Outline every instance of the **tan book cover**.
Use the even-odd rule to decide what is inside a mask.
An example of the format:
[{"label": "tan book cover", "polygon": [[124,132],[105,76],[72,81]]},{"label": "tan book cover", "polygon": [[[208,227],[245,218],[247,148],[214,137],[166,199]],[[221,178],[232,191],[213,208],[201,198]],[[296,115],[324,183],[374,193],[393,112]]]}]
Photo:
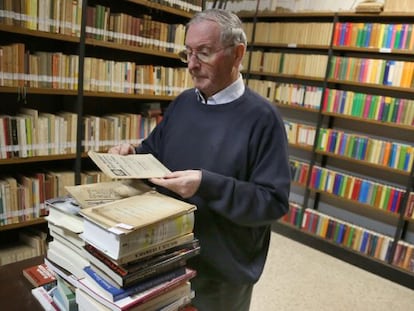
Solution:
[{"label": "tan book cover", "polygon": [[114,233],[123,234],[164,221],[175,218],[192,212],[197,208],[193,205],[159,193],[155,191],[150,191],[142,194],[133,196],[123,199],[87,208],[80,210],[80,214],[91,221],[101,226]]},{"label": "tan book cover", "polygon": [[88,155],[103,172],[110,177],[116,179],[143,179],[157,177],[162,177],[171,172],[151,154],[136,154],[124,155],[105,153],[99,153],[89,150]]}]

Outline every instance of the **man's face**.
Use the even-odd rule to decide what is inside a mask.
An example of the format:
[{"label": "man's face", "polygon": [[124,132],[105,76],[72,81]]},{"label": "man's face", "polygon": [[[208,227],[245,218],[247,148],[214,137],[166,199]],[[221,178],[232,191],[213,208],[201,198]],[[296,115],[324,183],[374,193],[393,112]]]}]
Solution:
[{"label": "man's face", "polygon": [[[223,89],[232,83],[238,75],[235,65],[235,59],[232,47],[226,47],[221,45],[220,38],[220,33],[218,25],[211,21],[203,21],[192,25],[188,28],[185,42],[187,50],[190,53],[188,59],[188,69],[193,79],[194,85],[197,88],[208,98]],[[207,57],[208,60],[204,62],[197,58],[196,54]]]}]

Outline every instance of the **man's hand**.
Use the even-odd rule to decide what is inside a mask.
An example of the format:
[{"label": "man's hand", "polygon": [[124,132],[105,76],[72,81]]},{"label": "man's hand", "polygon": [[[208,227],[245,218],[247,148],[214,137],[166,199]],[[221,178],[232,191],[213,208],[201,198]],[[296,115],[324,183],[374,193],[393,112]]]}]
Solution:
[{"label": "man's hand", "polygon": [[178,194],[184,198],[189,198],[193,196],[197,191],[200,185],[201,181],[202,174],[200,170],[187,170],[183,171],[176,171],[171,173],[167,175],[162,178],[152,178],[148,180],[156,185],[161,186],[174,192]]},{"label": "man's hand", "polygon": [[133,146],[130,144],[124,143],[110,148],[108,151],[108,153],[115,154],[125,155],[130,154],[135,154],[135,150]]}]

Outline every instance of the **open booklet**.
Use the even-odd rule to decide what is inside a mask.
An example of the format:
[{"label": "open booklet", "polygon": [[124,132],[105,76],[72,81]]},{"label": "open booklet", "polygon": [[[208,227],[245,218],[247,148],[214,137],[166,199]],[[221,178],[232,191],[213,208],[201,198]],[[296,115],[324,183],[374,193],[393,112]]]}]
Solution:
[{"label": "open booklet", "polygon": [[87,184],[70,186],[66,186],[65,188],[72,197],[77,201],[81,208],[85,208],[111,202],[132,196],[139,195],[154,190],[148,185],[141,180],[133,179],[124,179],[122,180],[115,180],[111,181]]},{"label": "open booklet", "polygon": [[111,178],[118,179],[144,179],[149,178],[162,177],[171,172],[151,154],[136,154],[124,155],[105,153],[99,153],[89,150],[88,155],[102,171],[104,173]]}]

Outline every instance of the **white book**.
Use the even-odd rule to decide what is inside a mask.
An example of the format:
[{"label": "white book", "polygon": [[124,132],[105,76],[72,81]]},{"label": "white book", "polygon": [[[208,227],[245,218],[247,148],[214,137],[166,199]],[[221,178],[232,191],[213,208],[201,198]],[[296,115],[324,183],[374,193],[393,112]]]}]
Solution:
[{"label": "white book", "polygon": [[[52,297],[51,292],[47,291],[44,287],[40,286],[41,287],[36,287],[31,290],[32,294],[41,305],[45,311],[60,311],[59,307],[57,306]],[[56,290],[55,286],[51,291]]]},{"label": "white book", "polygon": [[52,240],[54,241],[49,242],[47,253],[47,258],[79,279],[85,276],[83,269],[84,267],[89,266],[89,261],[88,261],[76,252],[71,249],[57,240]]}]

